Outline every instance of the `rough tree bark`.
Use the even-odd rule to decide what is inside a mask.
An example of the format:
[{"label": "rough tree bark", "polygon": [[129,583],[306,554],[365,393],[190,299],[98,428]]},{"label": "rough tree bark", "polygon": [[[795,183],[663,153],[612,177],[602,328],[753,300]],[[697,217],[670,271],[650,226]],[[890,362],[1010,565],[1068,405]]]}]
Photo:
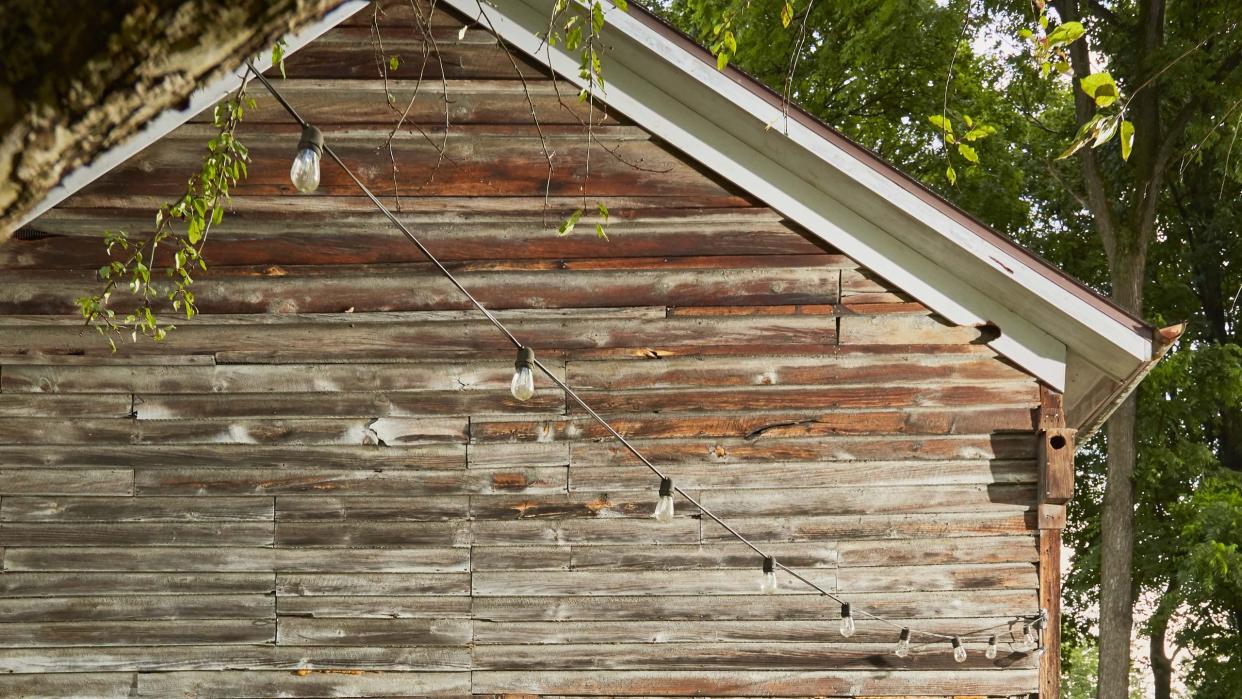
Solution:
[{"label": "rough tree bark", "polygon": [[270,47],[280,37],[323,15],[341,0],[155,0],[73,1],[16,0],[7,3],[0,27],[0,43],[6,53],[0,82],[0,244],[12,235],[14,226],[70,171],[123,140],[164,109],[183,103],[198,87],[238,67],[247,58]]}]

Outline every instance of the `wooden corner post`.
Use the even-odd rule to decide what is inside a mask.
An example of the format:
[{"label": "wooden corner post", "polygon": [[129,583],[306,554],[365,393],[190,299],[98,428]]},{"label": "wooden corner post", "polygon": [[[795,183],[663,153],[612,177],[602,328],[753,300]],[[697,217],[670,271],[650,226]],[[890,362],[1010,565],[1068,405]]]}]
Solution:
[{"label": "wooden corner post", "polygon": [[1060,699],[1061,540],[1061,535],[1065,522],[1066,504],[1072,495],[1074,479],[1074,458],[1076,429],[1066,428],[1061,393],[1041,385],[1041,401],[1038,415],[1037,452],[1038,474],[1039,586],[1040,607],[1047,613],[1047,624],[1042,633],[1043,645],[1039,668],[1039,699]]}]

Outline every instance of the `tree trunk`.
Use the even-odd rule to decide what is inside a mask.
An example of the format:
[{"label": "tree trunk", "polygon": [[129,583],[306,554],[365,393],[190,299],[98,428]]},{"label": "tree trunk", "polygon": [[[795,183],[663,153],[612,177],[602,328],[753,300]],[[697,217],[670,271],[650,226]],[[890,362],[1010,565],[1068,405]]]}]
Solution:
[{"label": "tree trunk", "polygon": [[1171,684],[1173,669],[1172,661],[1165,649],[1170,610],[1165,609],[1166,603],[1176,607],[1176,602],[1170,602],[1177,586],[1175,582],[1170,582],[1166,588],[1164,603],[1158,606],[1152,624],[1150,640],[1150,656],[1154,686],[1154,699],[1171,699]]},{"label": "tree trunk", "polygon": [[[1136,455],[1136,397],[1132,394],[1114,413],[1107,423],[1107,476],[1101,519],[1101,568],[1098,699],[1129,699],[1129,690],[1134,599],[1131,568],[1134,542],[1134,487],[1133,478]],[[1118,249],[1112,261],[1113,300],[1137,315],[1142,309],[1142,287],[1145,274],[1145,255],[1142,251]]]},{"label": "tree trunk", "polygon": [[18,222],[69,172],[132,135],[163,110],[184,103],[197,88],[241,66],[245,60],[271,47],[279,37],[320,17],[340,0],[188,0],[83,2],[31,0],[11,0],[8,23],[0,27],[0,45],[5,47],[6,82],[0,85],[0,244],[9,238]]}]

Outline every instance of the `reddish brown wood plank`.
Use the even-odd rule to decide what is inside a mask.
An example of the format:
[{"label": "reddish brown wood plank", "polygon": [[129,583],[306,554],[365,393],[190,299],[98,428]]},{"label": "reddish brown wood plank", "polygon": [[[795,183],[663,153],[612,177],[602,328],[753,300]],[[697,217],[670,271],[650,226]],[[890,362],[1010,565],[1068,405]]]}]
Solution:
[{"label": "reddish brown wood plank", "polygon": [[[807,266],[786,268],[669,270],[577,270],[466,272],[459,279],[488,308],[589,308],[611,306],[663,306],[686,302],[704,304],[832,303],[836,300],[835,269]],[[402,266],[386,265],[367,268],[344,267],[325,272],[299,267],[272,267],[257,269],[214,268],[197,276],[195,302],[201,314],[315,313],[409,311],[464,310],[473,307],[445,278],[419,264],[413,270]],[[13,271],[0,300],[0,314],[67,314],[76,311],[75,299],[95,291],[100,283],[87,273]],[[117,308],[136,302],[124,292],[115,293]]]},{"label": "reddish brown wood plank", "polygon": [[[750,414],[702,415],[685,413],[674,416],[608,416],[609,423],[627,437],[656,438],[730,437],[747,439],[871,434],[984,434],[994,432],[1028,431],[1034,428],[1033,410],[1025,408],[988,408],[984,409],[942,410],[935,409],[869,410],[850,409],[838,412],[812,413],[754,412]],[[552,419],[516,419],[486,418],[470,421],[471,439],[476,442],[498,441],[509,442],[534,441],[597,440],[611,437],[607,430],[585,415]]]},{"label": "reddish brown wood plank", "polygon": [[[444,196],[541,196],[546,192],[564,197],[578,194],[587,172],[586,128],[577,126],[542,126],[543,140],[534,126],[499,125],[450,127],[446,141],[439,130],[426,130],[432,142],[414,138],[392,152],[400,172],[431,173],[442,150],[445,161],[430,181],[425,177],[399,178],[398,192],[405,197]],[[723,196],[733,192],[686,163],[636,128],[620,126],[594,128],[594,141],[616,157],[596,155],[590,162],[591,196]],[[203,142],[215,134],[201,125],[186,125],[129,159],[108,177],[88,185],[81,191],[94,195],[125,194],[137,188],[158,196],[174,196],[183,192],[188,164],[201,157]],[[238,138],[249,145],[251,161],[248,177],[234,189],[241,196],[293,193],[287,166],[301,130],[295,124],[281,125],[248,124],[238,131]],[[372,165],[355,169],[365,185],[379,192],[392,191],[391,162],[382,146],[388,137],[387,129],[324,128],[324,139],[346,163]],[[341,168],[324,167],[317,194],[321,196],[358,196],[357,186]],[[550,185],[543,148],[545,144],[557,153]]]}]

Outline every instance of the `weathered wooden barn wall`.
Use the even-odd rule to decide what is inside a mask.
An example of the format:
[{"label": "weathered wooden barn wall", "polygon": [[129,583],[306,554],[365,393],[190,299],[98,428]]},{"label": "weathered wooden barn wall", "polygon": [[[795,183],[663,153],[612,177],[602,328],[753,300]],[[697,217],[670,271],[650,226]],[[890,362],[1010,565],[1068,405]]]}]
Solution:
[{"label": "weathered wooden barn wall", "polygon": [[[205,252],[214,266],[195,286],[203,317],[180,325],[165,344],[125,344],[115,356],[73,317],[73,298],[95,287],[103,228],[142,230],[160,198],[179,193],[210,133],[203,122],[187,125],[58,207],[0,253],[0,674],[0,697],[369,697],[427,695],[1012,695],[1037,690],[1037,656],[1008,651],[988,662],[977,644],[960,666],[942,644],[894,657],[895,630],[864,620],[853,638],[839,637],[837,607],[786,578],[780,595],[758,596],[759,560],[681,502],[673,525],[650,520],[658,483],[545,381],[528,404],[508,397],[513,352],[328,163],[318,195],[293,195],[287,173],[298,130],[261,93],[241,132],[255,163]],[[572,108],[560,107],[552,85],[530,61],[517,56],[555,163],[545,210],[546,161],[515,66],[486,32],[439,12],[433,28],[443,62],[430,60],[410,119],[394,145],[402,216],[478,295],[656,462],[745,533],[857,605],[913,627],[967,633],[1038,611],[1035,439],[1039,386],[981,344],[979,329],[946,326],[844,256],[816,245],[773,212],[714,180],[615,114],[597,129],[586,203],[603,197],[615,217],[606,243],[584,223],[566,238],[550,230],[580,202],[586,158],[574,89],[560,86]],[[281,89],[390,202],[393,169],[384,143],[396,115],[383,96],[365,12],[289,59]],[[424,48],[400,2],[382,20],[384,48],[402,61],[388,83],[400,111],[411,97]],[[448,91],[451,123],[442,164],[433,170],[444,124],[439,99]]]}]

